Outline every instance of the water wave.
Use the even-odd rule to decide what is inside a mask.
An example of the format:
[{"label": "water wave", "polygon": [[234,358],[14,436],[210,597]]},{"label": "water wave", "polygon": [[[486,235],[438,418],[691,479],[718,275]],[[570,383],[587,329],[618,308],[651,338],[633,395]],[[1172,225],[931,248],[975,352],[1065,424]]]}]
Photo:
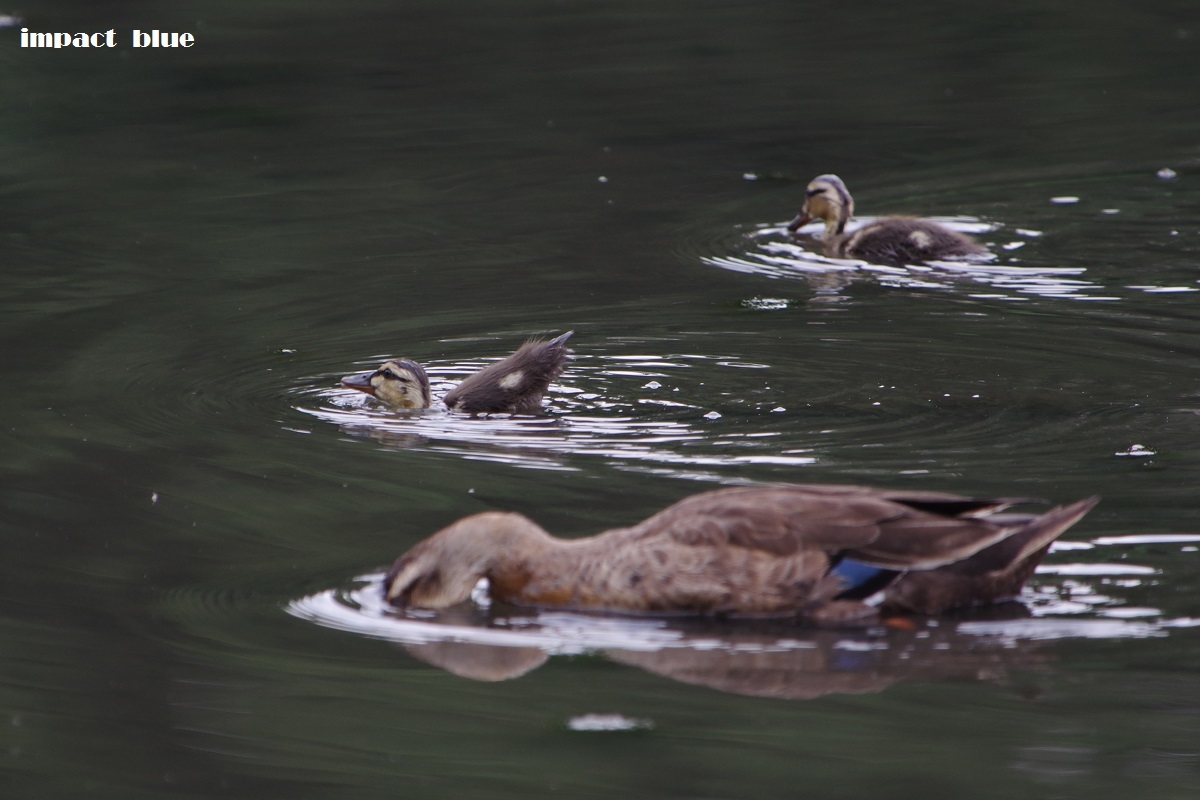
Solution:
[{"label": "water wave", "polygon": [[[770,447],[769,441],[782,439],[782,429],[769,423],[779,404],[769,397],[755,398],[754,391],[721,393],[706,401],[691,381],[677,380],[672,374],[699,366],[731,375],[752,373],[765,369],[766,365],[727,355],[682,354],[668,357],[654,355],[578,356],[561,380],[550,387],[543,416],[488,415],[476,417],[449,412],[439,403],[424,411],[399,411],[387,408],[365,394],[337,386],[334,375],[316,376],[313,381],[322,385],[297,388],[299,411],[340,427],[345,433],[397,448],[418,448],[474,460],[502,462],[519,467],[552,470],[580,470],[571,460],[575,455],[604,459],[618,466],[692,470],[750,464],[805,466],[815,461],[804,449]],[[485,362],[427,363],[434,397],[444,394],[457,379],[480,368]],[[756,420],[755,426],[713,428],[712,423],[727,417]],[[729,383],[757,381],[730,377]],[[379,363],[374,359],[361,363],[365,367]]]},{"label": "water wave", "polygon": [[[908,289],[950,290],[960,292],[973,299],[1019,300],[1034,296],[1081,300],[1118,300],[1100,284],[1085,278],[1088,269],[1077,266],[1046,267],[999,263],[999,258],[950,260],[900,267],[872,264],[863,260],[831,258],[820,253],[819,241],[808,238],[794,238],[779,223],[764,223],[756,226],[744,235],[742,246],[731,254],[700,256],[702,263],[730,270],[773,279],[805,280],[816,294],[837,295],[856,281],[871,279],[880,285]],[[1008,237],[1000,235],[1007,230],[1001,226],[966,217],[938,217],[933,219],[951,229],[971,234],[990,234],[984,241],[994,250],[1013,253],[1041,234],[1037,231],[1016,228]],[[853,230],[877,218],[861,216],[847,228]],[[811,225],[801,229],[802,234],[816,233],[819,226]]]}]

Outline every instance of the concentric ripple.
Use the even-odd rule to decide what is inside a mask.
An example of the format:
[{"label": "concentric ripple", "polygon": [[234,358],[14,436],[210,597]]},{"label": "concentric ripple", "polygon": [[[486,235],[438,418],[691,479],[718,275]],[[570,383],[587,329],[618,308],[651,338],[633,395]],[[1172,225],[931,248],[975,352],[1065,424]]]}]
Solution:
[{"label": "concentric ripple", "polygon": [[[549,388],[544,416],[491,415],[475,417],[449,412],[437,400],[433,408],[417,412],[391,410],[367,395],[337,386],[337,376],[325,375],[312,379],[317,385],[298,389],[300,411],[336,425],[352,436],[369,438],[394,448],[419,448],[475,460],[504,462],[519,467],[553,470],[575,470],[571,456],[599,457],[617,465],[704,474],[706,468],[746,464],[807,465],[814,461],[810,454],[769,448],[766,443],[782,434],[768,423],[777,403],[754,397],[762,381],[753,377],[767,366],[735,357],[684,354],[666,357],[653,355],[576,356],[563,379]],[[442,396],[461,377],[482,367],[486,362],[432,363],[426,365],[435,398]],[[703,399],[692,394],[693,385],[672,374],[697,368],[724,373],[725,390]],[[712,422],[732,416],[758,420],[757,425],[713,432]],[[379,358],[361,362],[363,369],[379,364]],[[745,392],[733,390],[746,384]]]},{"label": "concentric ripple", "polygon": [[[653,343],[663,354],[646,354],[647,344],[602,340],[579,350],[562,378],[550,388],[543,415],[473,417],[449,412],[439,404],[423,412],[400,412],[338,385],[339,375],[379,365],[384,355],[359,360],[339,372],[295,377],[286,403],[298,412],[284,423],[287,428],[308,432],[297,420],[308,417],[389,449],[430,452],[539,470],[589,470],[596,459],[616,469],[716,481],[763,479],[804,481],[807,466],[838,467],[841,479],[892,480],[897,474],[972,470],[985,475],[1035,459],[1061,474],[1082,469],[1068,444],[1076,442],[1093,456],[1135,467],[1179,455],[1155,449],[1163,434],[1193,426],[1197,374],[1177,369],[1165,375],[1154,367],[1166,348],[1200,347],[1186,329],[1166,339],[1153,330],[1140,331],[1135,314],[1108,315],[1109,306],[1088,306],[1077,315],[1055,315],[1029,327],[1019,318],[967,309],[963,315],[921,316],[920,324],[868,327],[834,314],[799,323],[770,311],[781,324],[769,337],[741,336],[728,351],[729,335],[683,332],[674,340]],[[435,397],[483,362],[432,362],[428,364]],[[974,342],[1004,340],[1007,346],[982,360],[975,356]],[[1091,331],[1086,341],[1073,334],[1083,324]]]}]

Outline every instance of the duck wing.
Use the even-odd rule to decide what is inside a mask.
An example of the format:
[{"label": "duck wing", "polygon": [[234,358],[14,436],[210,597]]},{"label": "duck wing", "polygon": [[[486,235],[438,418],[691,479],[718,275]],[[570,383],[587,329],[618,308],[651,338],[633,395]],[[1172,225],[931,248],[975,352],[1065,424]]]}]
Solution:
[{"label": "duck wing", "polygon": [[854,559],[873,566],[894,569],[930,569],[962,559],[1011,535],[1020,525],[993,523],[981,515],[1024,500],[1020,498],[981,499],[946,493],[886,491],[857,486],[796,484],[719,490],[689,497],[671,506],[630,529],[631,536],[650,538],[665,537],[678,544],[700,547],[752,548],[783,557],[817,549],[833,557]]}]

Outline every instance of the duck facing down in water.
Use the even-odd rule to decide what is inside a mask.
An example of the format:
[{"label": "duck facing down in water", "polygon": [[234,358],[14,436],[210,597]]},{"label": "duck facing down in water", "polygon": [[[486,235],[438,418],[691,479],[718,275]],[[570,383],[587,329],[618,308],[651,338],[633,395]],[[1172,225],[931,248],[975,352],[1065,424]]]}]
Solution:
[{"label": "duck facing down in water", "polygon": [[926,261],[986,254],[987,250],[968,237],[930,220],[893,216],[878,219],[846,234],[845,229],[854,212],[854,202],[841,179],[833,174],[817,176],[807,185],[806,198],[799,215],[788,224],[788,231],[795,234],[800,227],[815,219],[822,219],[826,225],[821,244],[827,255],[862,259],[874,263],[889,265],[920,264]]},{"label": "duck facing down in water", "polygon": [[521,605],[645,613],[795,616],[830,622],[875,618],[878,613],[939,613],[948,609],[1014,598],[1053,540],[1099,502],[1093,497],[1041,513],[1000,513],[1010,505],[1032,501],[1021,498],[980,499],[945,493],[889,491],[846,485],[781,485],[716,490],[686,498],[636,525],[574,540],[557,539],[520,513],[486,512],[461,519],[414,546],[394,563],[383,582],[387,601],[399,607],[441,608],[465,601],[480,578],[487,578],[493,600]]},{"label": "duck facing down in water", "polygon": [[[565,344],[573,332],[567,332],[551,340],[527,342],[505,359],[490,365],[469,376],[445,395],[444,402],[448,408],[470,414],[489,413],[506,413],[519,414],[534,413],[540,409],[544,393],[551,382],[561,375],[571,351]],[[341,386],[365,392],[393,406],[408,409],[428,409],[432,402],[428,375],[418,362],[407,359],[387,361],[376,370],[354,374],[341,379]]]}]

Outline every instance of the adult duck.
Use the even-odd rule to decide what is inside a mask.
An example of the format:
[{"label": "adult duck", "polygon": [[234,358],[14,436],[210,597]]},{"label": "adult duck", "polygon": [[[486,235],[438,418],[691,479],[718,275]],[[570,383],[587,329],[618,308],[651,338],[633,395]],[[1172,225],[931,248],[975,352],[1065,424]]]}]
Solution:
[{"label": "adult duck", "polygon": [[1022,498],[977,498],[937,492],[883,490],[851,485],[785,485],[720,489],[688,497],[636,525],[570,541],[553,537],[531,520],[517,513],[485,512],[461,519],[414,546],[394,563],[383,582],[386,599],[396,607],[443,608],[466,600],[479,579],[487,577],[492,600],[519,605],[639,613],[679,613],[726,616],[794,616],[832,623],[906,612],[928,614],[1015,597],[1052,542],[1099,501],[1093,497],[1037,513],[1004,513],[1006,507],[1035,501]]},{"label": "adult duck", "polygon": [[816,177],[807,186],[805,200],[800,212],[786,227],[794,235],[800,227],[815,219],[824,220],[825,228],[820,241],[827,256],[855,258],[878,264],[892,265],[919,264],[929,261],[986,254],[987,250],[967,236],[930,220],[910,217],[895,216],[881,217],[847,234],[846,227],[854,213],[854,202],[843,181],[837,175],[827,174]]},{"label": "adult duck", "polygon": [[[471,414],[492,413],[526,414],[538,412],[549,384],[561,375],[572,351],[565,346],[573,332],[567,332],[551,340],[527,342],[506,358],[470,375],[444,396],[443,401],[449,409]],[[420,364],[410,359],[388,360],[377,369],[343,377],[340,385],[367,393],[392,406],[405,409],[425,409],[432,405],[429,376]]]}]

